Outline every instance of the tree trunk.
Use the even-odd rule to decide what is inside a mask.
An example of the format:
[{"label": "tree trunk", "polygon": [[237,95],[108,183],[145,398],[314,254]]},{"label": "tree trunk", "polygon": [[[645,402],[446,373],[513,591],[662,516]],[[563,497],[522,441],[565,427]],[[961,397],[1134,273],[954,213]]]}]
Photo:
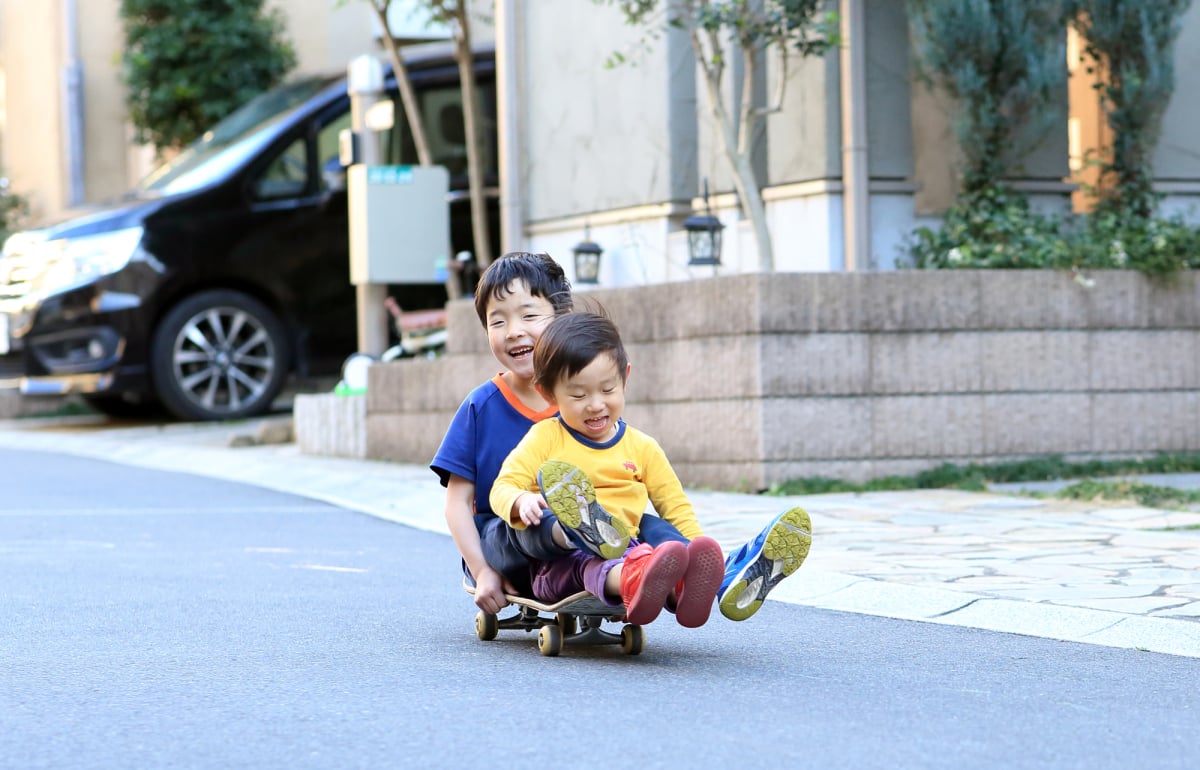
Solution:
[{"label": "tree trunk", "polygon": [[388,25],[387,10],[391,0],[386,0],[380,4],[375,0],[371,0],[371,5],[384,32],[384,38],[391,62],[409,127],[411,132],[418,160],[418,164],[424,166],[432,165],[432,158],[424,125],[423,116],[415,95],[406,65],[399,51],[399,47]]},{"label": "tree trunk", "polygon": [[739,145],[739,137],[730,112],[726,107],[721,91],[720,71],[715,71],[705,64],[706,58],[698,39],[694,34],[693,41],[698,60],[703,64],[705,84],[710,107],[721,132],[725,156],[734,174],[734,183],[744,215],[752,222],[758,253],[760,271],[774,272],[773,249],[762,199],[750,160],[749,146],[743,150]]},{"label": "tree trunk", "polygon": [[470,205],[476,263],[481,270],[491,264],[490,233],[486,201],[483,188],[484,182],[482,165],[480,156],[479,107],[465,0],[459,0],[453,15],[459,29],[455,37],[456,57],[460,74],[467,153]]}]

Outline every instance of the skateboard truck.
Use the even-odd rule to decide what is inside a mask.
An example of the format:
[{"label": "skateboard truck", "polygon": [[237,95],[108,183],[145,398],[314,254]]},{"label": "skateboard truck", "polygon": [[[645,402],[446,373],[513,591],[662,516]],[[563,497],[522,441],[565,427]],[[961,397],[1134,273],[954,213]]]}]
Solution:
[{"label": "skateboard truck", "polygon": [[[558,656],[565,645],[580,646],[619,645],[625,654],[638,655],[644,647],[644,632],[641,626],[625,623],[618,634],[602,628],[604,621],[623,622],[625,607],[607,605],[589,593],[581,592],[549,605],[523,596],[505,595],[509,602],[517,607],[516,613],[504,618],[480,610],[475,618],[476,636],[483,641],[493,641],[501,630],[538,631],[537,646],[542,655],[550,657]],[[464,580],[464,589],[473,596],[474,587]]]}]

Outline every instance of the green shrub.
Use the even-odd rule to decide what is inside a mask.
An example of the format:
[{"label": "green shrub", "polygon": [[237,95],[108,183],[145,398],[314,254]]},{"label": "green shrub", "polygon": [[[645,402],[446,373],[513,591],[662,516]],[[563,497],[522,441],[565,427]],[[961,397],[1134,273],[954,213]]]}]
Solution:
[{"label": "green shrub", "polygon": [[1200,268],[1200,230],[1179,216],[1145,218],[1125,215],[1112,206],[1102,206],[1095,212],[1058,218],[1033,212],[1024,196],[997,185],[963,197],[946,214],[940,229],[921,227],[910,236],[901,265],[923,269],[987,268],[1083,270],[1088,269],[1135,269],[1154,276],[1170,276],[1181,270]]},{"label": "green shrub", "polygon": [[1135,269],[1151,275],[1163,276],[1170,275],[1182,270],[1200,267],[1200,229],[1187,223],[1179,216],[1169,218],[1128,216],[1111,207],[1102,207],[1096,211],[1082,217],[1083,221],[1071,238],[1074,261],[1077,266],[1091,268]]},{"label": "green shrub", "polygon": [[20,229],[24,218],[28,213],[28,205],[25,197],[11,191],[9,179],[0,176],[0,246],[14,232]]},{"label": "green shrub", "polygon": [[283,20],[278,10],[264,11],[264,0],[121,0],[120,13],[127,43],[123,58],[123,77],[127,90],[126,103],[137,141],[149,142],[161,149],[184,146],[249,99],[279,82],[297,61],[292,46],[282,38]]},{"label": "green shrub", "polygon": [[1026,197],[1000,186],[992,186],[962,197],[945,214],[942,226],[937,229],[923,227],[915,230],[908,247],[909,266],[924,269],[989,268],[1046,268],[1067,266],[1070,261],[1070,248],[1061,234],[1061,224],[1057,219],[1031,211]]}]

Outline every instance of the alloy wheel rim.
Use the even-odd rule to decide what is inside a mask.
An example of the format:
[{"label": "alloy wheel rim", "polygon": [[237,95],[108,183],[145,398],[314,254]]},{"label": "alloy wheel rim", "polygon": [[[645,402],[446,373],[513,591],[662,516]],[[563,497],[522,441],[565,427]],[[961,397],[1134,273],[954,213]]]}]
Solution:
[{"label": "alloy wheel rim", "polygon": [[176,337],[172,352],[172,369],[177,386],[188,401],[212,414],[228,414],[237,412],[259,403],[264,396],[274,375],[276,364],[275,346],[263,323],[252,314],[236,307],[217,307],[207,309],[193,316],[185,323]]}]

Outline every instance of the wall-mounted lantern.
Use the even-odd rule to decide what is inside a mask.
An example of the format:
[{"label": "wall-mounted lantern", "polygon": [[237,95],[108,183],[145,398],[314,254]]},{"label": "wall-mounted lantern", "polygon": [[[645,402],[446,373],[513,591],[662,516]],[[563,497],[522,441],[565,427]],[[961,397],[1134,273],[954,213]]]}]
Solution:
[{"label": "wall-mounted lantern", "polygon": [[598,244],[590,240],[590,228],[585,225],[584,240],[576,245],[573,249],[575,270],[575,283],[580,284],[597,284],[600,270],[600,261],[603,250]]},{"label": "wall-mounted lantern", "polygon": [[721,249],[721,232],[724,227],[720,220],[713,216],[709,205],[708,182],[705,178],[703,195],[704,203],[704,214],[694,214],[683,221],[683,227],[688,232],[689,266],[709,265],[714,266],[720,265]]}]

